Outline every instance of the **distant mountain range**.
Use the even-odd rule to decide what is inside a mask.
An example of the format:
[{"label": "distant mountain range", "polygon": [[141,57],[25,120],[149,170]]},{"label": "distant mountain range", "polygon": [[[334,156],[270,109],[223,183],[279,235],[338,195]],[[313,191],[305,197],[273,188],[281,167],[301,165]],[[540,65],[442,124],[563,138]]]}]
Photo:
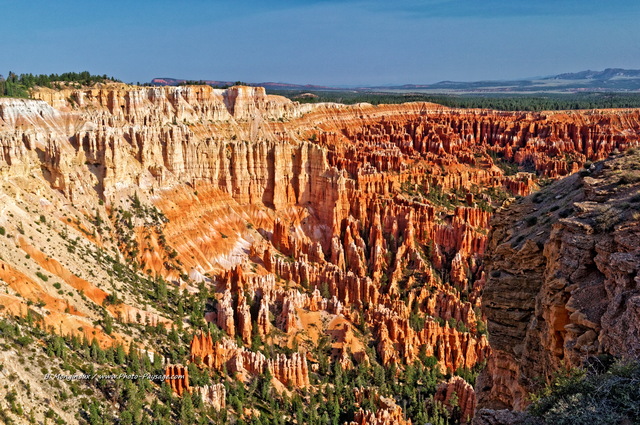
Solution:
[{"label": "distant mountain range", "polygon": [[[338,87],[315,85],[308,84],[304,85],[285,83],[264,82],[260,83],[241,83],[253,86],[261,86],[269,90],[314,91],[346,91],[378,92],[456,93],[538,93],[613,92],[640,92],[640,70],[634,70],[615,68],[609,68],[602,71],[593,71],[589,70],[573,73],[565,73],[552,76],[529,79],[513,80],[502,80],[467,82],[442,81],[434,84],[409,84],[393,86],[349,87]],[[150,83],[154,85],[178,85],[189,80],[170,78],[154,78]],[[207,80],[202,83],[220,87],[231,86],[240,82]]]},{"label": "distant mountain range", "polygon": [[631,70],[616,68],[609,68],[602,71],[593,71],[589,70],[575,73],[568,73],[560,74],[552,77],[548,77],[545,79],[581,80],[599,80],[603,81],[615,79],[633,78],[631,79],[640,78],[640,70]]},{"label": "distant mountain range", "polygon": [[[306,90],[310,91],[333,90],[344,90],[344,88],[338,88],[334,87],[308,84],[304,85],[285,83],[266,82],[258,83],[249,83],[237,81],[197,80],[195,81],[217,87],[226,87],[236,85],[244,85],[265,87],[266,89],[277,90]],[[186,83],[194,80],[190,80],[170,78],[154,78],[151,82],[152,85],[170,86],[174,86]]]}]

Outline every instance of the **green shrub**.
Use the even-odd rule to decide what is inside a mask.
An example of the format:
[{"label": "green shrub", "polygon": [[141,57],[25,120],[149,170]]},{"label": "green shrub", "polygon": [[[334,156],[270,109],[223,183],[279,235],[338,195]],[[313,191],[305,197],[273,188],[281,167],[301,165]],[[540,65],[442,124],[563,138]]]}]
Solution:
[{"label": "green shrub", "polygon": [[594,218],[594,227],[597,231],[602,232],[608,232],[614,229],[615,225],[620,221],[620,210],[613,208],[607,208],[609,209],[602,208]]},{"label": "green shrub", "polygon": [[418,313],[414,312],[412,312],[410,316],[410,325],[414,330],[418,332],[424,329],[426,318]]},{"label": "green shrub", "polygon": [[624,172],[620,177],[617,184],[624,185],[636,183],[640,180],[640,174],[631,172]]},{"label": "green shrub", "polygon": [[541,419],[541,424],[565,425],[582,424],[635,424],[640,423],[640,362],[636,361],[632,362],[617,362],[608,368],[601,362],[595,363],[599,367],[591,367],[590,370],[576,369],[558,374],[552,383],[539,394],[534,397],[533,402],[529,409],[529,413]]},{"label": "green shrub", "polygon": [[31,336],[24,335],[16,338],[16,343],[23,347],[30,345],[33,341],[33,338],[29,337]]}]

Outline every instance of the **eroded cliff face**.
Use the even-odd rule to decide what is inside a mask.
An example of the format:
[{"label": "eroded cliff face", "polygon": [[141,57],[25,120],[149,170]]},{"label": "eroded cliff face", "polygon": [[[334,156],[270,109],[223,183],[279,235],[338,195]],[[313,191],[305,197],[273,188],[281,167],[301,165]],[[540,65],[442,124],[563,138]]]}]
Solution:
[{"label": "eroded cliff face", "polygon": [[640,154],[630,153],[592,165],[578,174],[562,180],[506,208],[496,215],[485,261],[488,273],[487,283],[483,295],[483,310],[487,316],[492,354],[477,386],[480,407],[523,409],[528,403],[527,395],[549,380],[555,372],[564,367],[579,367],[590,358],[603,354],[624,358],[637,358],[640,354],[639,334],[640,246]]},{"label": "eroded cliff face", "polygon": [[[540,177],[554,179],[579,170],[586,160],[596,160],[638,143],[640,112],[633,110],[588,111],[553,113],[509,113],[480,110],[458,110],[422,103],[399,105],[301,105],[258,88],[236,87],[221,91],[206,86],[147,88],[111,85],[87,90],[36,91],[36,100],[0,99],[0,175],[2,179],[3,213],[0,223],[11,237],[0,238],[4,252],[0,272],[8,290],[1,300],[12,314],[38,313],[46,326],[60,326],[62,334],[82,333],[106,346],[122,342],[165,356],[172,353],[170,371],[184,371],[188,362],[217,377],[229,372],[247,384],[268,373],[274,388],[282,394],[316,386],[330,359],[346,371],[369,365],[401,369],[414,364],[432,364],[445,374],[479,367],[491,356],[480,309],[485,282],[490,279],[489,302],[506,302],[495,280],[496,261],[506,262],[504,287],[523,286],[515,307],[506,309],[505,332],[494,321],[497,349],[488,367],[495,372],[492,398],[514,400],[522,399],[527,383],[513,387],[503,371],[516,374],[514,355],[500,347],[520,347],[527,314],[532,314],[535,283],[523,275],[517,262],[528,261],[527,275],[543,281],[549,256],[562,257],[560,248],[545,248],[551,229],[513,248],[487,239],[493,209],[534,191]],[[578,309],[571,304],[545,316],[553,332],[540,328],[547,344],[568,359],[577,358],[573,346],[565,353],[565,340],[575,337],[588,350],[601,350],[600,328],[583,329],[595,313],[586,311],[574,331],[561,330]],[[187,327],[192,343],[173,338],[189,355],[178,359],[167,346],[156,346],[140,326]],[[408,423],[407,412],[379,396],[379,409],[354,412],[355,423]],[[218,408],[224,407],[225,392],[215,385],[193,387],[187,379],[169,383],[179,395],[187,391]],[[441,389],[442,401],[464,400],[464,421],[473,409],[472,391],[459,378]],[[167,300],[165,282],[176,299],[200,295],[204,298],[186,313]],[[95,306],[103,304],[119,325],[114,333],[103,332]],[[530,370],[546,374],[560,362],[551,357]],[[488,275],[483,259],[488,251],[494,265]],[[37,277],[45,269],[52,281]],[[54,279],[64,283],[63,290],[52,285]],[[127,324],[138,326],[133,332],[124,332]]]}]

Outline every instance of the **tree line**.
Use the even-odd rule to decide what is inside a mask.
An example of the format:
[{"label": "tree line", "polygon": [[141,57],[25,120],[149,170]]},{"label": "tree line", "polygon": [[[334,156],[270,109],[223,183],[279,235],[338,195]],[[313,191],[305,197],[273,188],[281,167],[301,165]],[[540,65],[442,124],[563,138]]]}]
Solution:
[{"label": "tree line", "polygon": [[29,98],[29,89],[37,86],[51,88],[61,88],[63,83],[74,83],[83,86],[89,86],[95,83],[101,83],[111,81],[115,82],[120,81],[112,77],[108,77],[106,74],[102,75],[92,75],[89,71],[78,72],[70,72],[59,74],[41,74],[35,75],[30,73],[24,74],[17,74],[10,71],[6,79],[0,74],[0,96]]},{"label": "tree line", "polygon": [[[640,93],[606,93],[536,94],[508,95],[504,94],[484,95],[467,94],[463,95],[408,93],[359,92],[355,91],[319,91],[309,92],[282,90],[268,90],[269,94],[278,94],[302,103],[334,102],[346,104],[369,103],[374,105],[385,104],[396,104],[408,102],[430,102],[450,107],[463,108],[476,108],[509,111],[530,111],[623,108],[640,108]],[[301,96],[305,93],[310,93],[316,96]]]}]

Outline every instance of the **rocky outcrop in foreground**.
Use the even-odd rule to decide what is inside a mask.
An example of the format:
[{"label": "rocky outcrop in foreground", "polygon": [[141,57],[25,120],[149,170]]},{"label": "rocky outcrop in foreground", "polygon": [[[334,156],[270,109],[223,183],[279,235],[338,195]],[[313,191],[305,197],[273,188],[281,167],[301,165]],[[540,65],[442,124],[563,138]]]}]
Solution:
[{"label": "rocky outcrop in foreground", "polygon": [[640,154],[631,151],[624,155],[597,163],[575,175],[555,183],[499,212],[495,217],[486,260],[488,277],[483,296],[483,310],[487,317],[492,351],[486,370],[479,377],[476,387],[480,407],[522,409],[528,405],[528,393],[537,390],[561,368],[581,366],[587,359],[604,354],[622,358],[640,358],[640,216]]}]

